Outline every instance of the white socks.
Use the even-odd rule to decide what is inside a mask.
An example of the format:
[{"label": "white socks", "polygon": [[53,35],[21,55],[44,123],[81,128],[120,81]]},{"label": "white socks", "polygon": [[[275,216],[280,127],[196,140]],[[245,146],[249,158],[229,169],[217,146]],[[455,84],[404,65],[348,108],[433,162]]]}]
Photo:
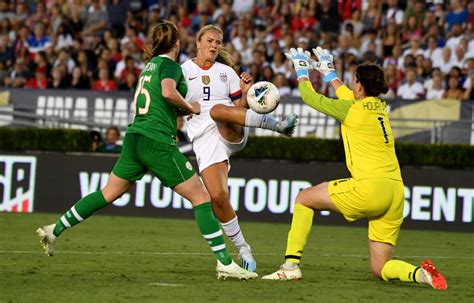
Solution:
[{"label": "white socks", "polygon": [[235,218],[225,223],[221,223],[222,228],[228,237],[233,243],[237,248],[240,252],[241,248],[245,248],[249,247],[249,246],[245,240],[240,228],[238,221],[238,217],[236,216]]},{"label": "white socks", "polygon": [[276,131],[276,126],[279,120],[275,120],[272,116],[261,114],[259,114],[249,109],[246,113],[245,126],[252,127],[267,129]]}]

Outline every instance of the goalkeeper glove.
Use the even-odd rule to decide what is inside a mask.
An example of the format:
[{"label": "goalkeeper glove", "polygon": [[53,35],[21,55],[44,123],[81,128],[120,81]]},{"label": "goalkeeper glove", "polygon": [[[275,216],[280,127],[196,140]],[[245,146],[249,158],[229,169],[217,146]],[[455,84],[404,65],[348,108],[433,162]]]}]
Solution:
[{"label": "goalkeeper glove", "polygon": [[292,61],[296,72],[297,77],[298,81],[299,79],[304,77],[309,78],[309,73],[308,69],[310,68],[309,62],[308,62],[310,58],[310,53],[307,51],[303,51],[302,47],[297,49],[291,47],[290,52],[288,52],[284,53],[288,60]]},{"label": "goalkeeper glove", "polygon": [[337,75],[335,70],[333,61],[333,57],[328,50],[318,47],[315,49],[313,49],[313,52],[317,58],[319,62],[315,61],[311,59],[310,63],[312,68],[323,74],[323,82],[329,83],[333,80],[337,78]]}]

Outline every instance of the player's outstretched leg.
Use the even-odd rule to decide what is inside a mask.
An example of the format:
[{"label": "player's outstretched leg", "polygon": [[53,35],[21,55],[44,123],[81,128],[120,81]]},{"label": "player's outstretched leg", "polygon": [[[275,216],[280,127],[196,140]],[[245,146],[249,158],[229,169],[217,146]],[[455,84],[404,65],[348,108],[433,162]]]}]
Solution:
[{"label": "player's outstretched leg", "polygon": [[56,240],[64,230],[78,224],[90,216],[96,211],[108,205],[101,191],[97,191],[86,196],[80,200],[58,219],[56,223],[38,228],[36,232],[40,238],[40,241],[46,254],[50,256],[54,256],[54,245]]},{"label": "player's outstretched leg", "polygon": [[210,114],[213,120],[217,122],[235,124],[249,127],[267,129],[280,133],[288,137],[292,135],[296,126],[298,116],[294,113],[292,113],[284,120],[280,121],[267,114],[259,114],[247,108],[223,105],[223,104],[213,105],[210,111]]},{"label": "player's outstretched leg", "polygon": [[382,278],[386,281],[397,279],[403,282],[412,282],[429,285],[435,289],[440,290],[447,290],[447,284],[446,280],[437,270],[435,266],[432,261],[428,260],[423,261],[419,267],[413,265],[403,261],[399,260],[388,260],[385,264],[382,270]]},{"label": "player's outstretched leg", "polygon": [[204,238],[210,246],[217,260],[217,265],[216,270],[218,279],[234,278],[244,280],[254,279],[259,276],[255,273],[244,269],[237,265],[228,254],[222,230],[218,221],[215,217],[213,212],[211,202],[206,202],[194,207],[195,218],[199,228]]},{"label": "player's outstretched leg", "polygon": [[281,121],[276,120],[276,119],[269,115],[259,114],[251,110],[247,110],[246,115],[245,122],[245,126],[254,127],[272,130],[288,137],[292,135],[296,126],[297,121],[298,117],[295,113],[291,113],[287,118]]}]

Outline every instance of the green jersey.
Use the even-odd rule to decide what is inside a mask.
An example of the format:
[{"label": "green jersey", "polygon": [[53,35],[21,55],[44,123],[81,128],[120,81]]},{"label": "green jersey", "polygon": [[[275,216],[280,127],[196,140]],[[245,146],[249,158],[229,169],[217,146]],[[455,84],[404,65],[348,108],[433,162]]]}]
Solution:
[{"label": "green jersey", "polygon": [[140,75],[134,97],[134,103],[135,117],[133,123],[127,128],[127,133],[134,133],[143,135],[152,139],[166,144],[175,145],[175,141],[177,130],[177,126],[176,122],[178,114],[177,108],[166,100],[162,95],[161,84],[162,80],[168,78],[173,79],[177,84],[177,91],[184,97],[187,92],[187,86],[180,65],[168,57],[160,56],[156,56],[149,61]]}]

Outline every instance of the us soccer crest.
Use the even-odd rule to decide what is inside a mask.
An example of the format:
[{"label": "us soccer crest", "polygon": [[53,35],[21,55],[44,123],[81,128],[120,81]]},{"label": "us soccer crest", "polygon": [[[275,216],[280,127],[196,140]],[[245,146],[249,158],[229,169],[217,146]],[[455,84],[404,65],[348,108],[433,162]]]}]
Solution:
[{"label": "us soccer crest", "polygon": [[220,73],[220,78],[222,82],[226,82],[227,80],[227,74],[225,73]]},{"label": "us soccer crest", "polygon": [[206,85],[208,85],[210,82],[210,76],[206,75],[204,76],[202,76],[202,83]]}]

